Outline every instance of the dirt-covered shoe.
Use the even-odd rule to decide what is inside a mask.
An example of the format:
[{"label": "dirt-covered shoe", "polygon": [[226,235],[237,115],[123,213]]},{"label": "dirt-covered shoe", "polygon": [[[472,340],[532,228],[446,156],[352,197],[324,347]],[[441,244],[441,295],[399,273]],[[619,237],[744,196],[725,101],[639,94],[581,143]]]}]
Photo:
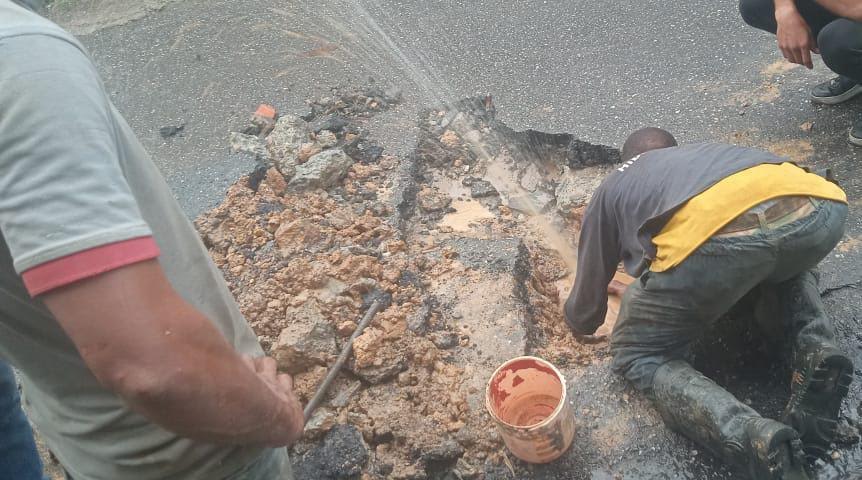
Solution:
[{"label": "dirt-covered shoe", "polygon": [[817,85],[811,90],[811,101],[815,103],[830,105],[838,104],[849,100],[862,92],[862,86],[857,81],[845,76],[838,76],[830,80]]},{"label": "dirt-covered shoe", "polygon": [[852,361],[844,354],[833,346],[818,346],[797,353],[791,387],[791,398],[782,416],[781,420],[799,432],[806,454],[812,459],[824,456],[835,436],[841,403],[848,393],[854,369]]},{"label": "dirt-covered shoe", "polygon": [[748,454],[750,458],[749,463],[749,474],[752,479],[785,480],[808,480],[809,477],[805,469],[806,463],[802,443],[797,432],[785,424],[766,418],[753,418],[748,420],[745,429],[749,442]]},{"label": "dirt-covered shoe", "polygon": [[859,115],[852,125],[848,137],[848,141],[852,144],[856,146],[862,146],[862,115]]},{"label": "dirt-covered shoe", "polygon": [[650,395],[654,405],[668,427],[686,436],[728,463],[747,473],[752,480],[809,480],[805,467],[805,457],[799,435],[793,428],[777,421],[761,417],[755,410],[739,401],[732,395],[683,361],[672,361],[663,365],[656,371]]}]

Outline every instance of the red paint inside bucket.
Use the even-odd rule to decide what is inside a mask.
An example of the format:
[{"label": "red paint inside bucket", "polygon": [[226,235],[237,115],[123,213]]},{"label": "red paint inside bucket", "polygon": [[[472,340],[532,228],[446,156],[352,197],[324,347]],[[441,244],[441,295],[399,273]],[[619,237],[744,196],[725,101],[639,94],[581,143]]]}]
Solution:
[{"label": "red paint inside bucket", "polygon": [[501,422],[518,427],[527,427],[539,424],[552,415],[558,406],[563,394],[563,387],[559,376],[552,367],[540,361],[530,358],[517,360],[503,366],[491,380],[489,391],[491,411]]}]

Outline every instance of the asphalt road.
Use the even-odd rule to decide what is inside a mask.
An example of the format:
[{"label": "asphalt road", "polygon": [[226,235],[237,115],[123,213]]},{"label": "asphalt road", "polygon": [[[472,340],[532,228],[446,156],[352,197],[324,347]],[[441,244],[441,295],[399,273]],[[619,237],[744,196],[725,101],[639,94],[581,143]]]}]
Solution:
[{"label": "asphalt road", "polygon": [[[813,74],[800,68],[772,77],[761,72],[781,58],[770,36],[748,28],[739,20],[735,2],[697,0],[680,9],[664,1],[623,2],[547,1],[523,2],[480,0],[402,2],[383,0],[301,2],[188,0],[169,4],[141,19],[81,36],[98,63],[114,99],[152,153],[189,213],[193,215],[216,203],[228,182],[249,166],[225,162],[227,133],[240,126],[259,101],[271,102],[284,111],[302,112],[304,99],[327,94],[331,87],[360,87],[373,82],[398,85],[405,91],[404,119],[413,123],[412,110],[428,103],[425,81],[436,77],[435,95],[454,98],[477,93],[492,93],[504,120],[513,127],[573,132],[589,141],[618,145],[627,132],[646,124],[664,126],[687,142],[723,139],[733,132],[746,132],[755,142],[794,139],[812,142],[817,153],[829,151],[829,163],[858,160],[861,152],[844,145],[845,131],[856,105],[822,109],[807,103],[806,86],[831,76],[821,65]],[[184,136],[165,140],[158,135],[159,126],[185,123]],[[777,85],[777,97],[766,102],[756,101],[766,83]],[[798,128],[804,121],[815,121],[815,130],[807,135]],[[82,1],[95,11],[92,5],[116,0]],[[373,30],[376,25],[388,36],[389,43]]]},{"label": "asphalt road", "polygon": [[[814,166],[834,168],[855,205],[848,227],[848,242],[827,259],[823,267],[823,288],[848,285],[829,294],[827,299],[842,332],[842,341],[862,366],[858,330],[862,309],[856,288],[860,283],[858,238],[862,232],[858,210],[862,196],[862,180],[858,175],[862,152],[845,143],[847,127],[862,105],[860,101],[829,108],[814,106],[807,101],[807,88],[831,75],[820,63],[813,72],[783,65],[773,37],[743,25],[734,0],[648,1],[639,2],[550,0],[522,2],[507,0],[427,0],[418,2],[326,0],[291,2],[260,0],[190,0],[168,3],[136,20],[126,21],[119,0],[83,0],[54,15],[61,24],[86,9],[99,19],[80,38],[93,54],[113,98],[156,161],[190,217],[218,203],[228,185],[252,167],[247,160],[228,154],[227,133],[241,127],[258,102],[272,103],[285,112],[302,113],[305,99],[326,95],[331,88],[394,85],[403,89],[405,101],[373,135],[396,154],[411,149],[417,110],[432,102],[480,93],[492,93],[502,119],[512,127],[571,132],[588,141],[619,145],[627,132],[645,125],[661,126],[676,133],[681,142],[730,141],[776,149]],[[183,135],[164,140],[159,134],[160,126],[185,124]],[[851,463],[862,464],[859,448],[845,453]],[[859,381],[847,411],[857,411]],[[653,478],[678,478],[671,471]],[[810,132],[800,127],[812,121]]]}]

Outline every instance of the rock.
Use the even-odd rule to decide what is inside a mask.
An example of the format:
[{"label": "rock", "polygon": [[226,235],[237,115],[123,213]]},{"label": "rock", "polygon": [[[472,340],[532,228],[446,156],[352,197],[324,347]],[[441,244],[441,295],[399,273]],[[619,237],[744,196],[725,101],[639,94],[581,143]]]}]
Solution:
[{"label": "rock", "polygon": [[295,375],[317,365],[326,365],[331,356],[338,354],[335,331],[322,314],[314,301],[309,301],[298,307],[288,307],[285,314],[288,327],[282,330],[273,348],[273,353],[280,369]]},{"label": "rock", "polygon": [[306,371],[292,375],[294,392],[298,395],[301,402],[305,402],[309,401],[326,377],[328,370],[325,366],[319,365],[315,365]]},{"label": "rock", "polygon": [[373,291],[378,290],[378,282],[371,278],[364,277],[359,279],[349,286],[348,291],[353,294],[362,296],[363,295]]},{"label": "rock", "polygon": [[265,180],[268,186],[272,189],[275,194],[280,196],[284,194],[287,188],[287,183],[282,175],[276,168],[272,167],[266,171],[266,175]]},{"label": "rock", "polygon": [[330,237],[323,232],[318,224],[311,219],[301,218],[291,222],[280,225],[274,235],[274,239],[277,246],[282,257],[288,258],[300,252],[305,251],[318,252],[328,248],[331,241]]},{"label": "rock", "polygon": [[477,440],[476,435],[473,430],[469,427],[464,427],[454,433],[454,436],[458,442],[462,445],[469,447],[475,444]]},{"label": "rock", "polygon": [[315,440],[321,437],[334,427],[337,421],[337,414],[328,408],[320,407],[313,413],[311,417],[306,423],[304,433],[304,438],[310,440]]},{"label": "rock", "polygon": [[446,131],[440,138],[440,142],[444,145],[448,147],[453,148],[459,146],[461,142],[459,137],[454,131],[450,130],[446,130]]},{"label": "rock", "polygon": [[303,164],[307,162],[309,158],[321,152],[322,148],[318,144],[311,142],[307,143],[304,143],[300,148],[297,154],[297,164]]},{"label": "rock", "polygon": [[494,272],[511,273],[518,279],[526,278],[530,267],[529,254],[525,245],[520,239],[474,239],[465,237],[449,242],[458,255],[458,260],[467,267],[476,270]]},{"label": "rock", "polygon": [[482,179],[474,180],[470,185],[470,191],[471,197],[476,198],[481,198],[500,195],[495,188],[490,182]]},{"label": "rock", "polygon": [[463,138],[465,142],[469,144],[474,146],[479,145],[483,145],[483,137],[482,133],[478,130],[473,129],[463,134]]},{"label": "rock", "polygon": [[257,165],[255,169],[251,173],[248,177],[247,184],[248,188],[249,188],[255,192],[257,192],[260,184],[266,177],[267,167],[264,165]]},{"label": "rock", "polygon": [[420,460],[424,465],[447,463],[453,463],[464,454],[464,448],[456,441],[450,438],[445,440],[440,444],[432,448],[427,449],[420,454]]},{"label": "rock", "polygon": [[442,331],[433,333],[430,337],[432,341],[438,348],[443,349],[447,349],[455,347],[459,344],[459,337],[457,333],[446,331]]},{"label": "rock", "polygon": [[394,435],[391,429],[386,425],[382,425],[374,427],[371,433],[371,438],[370,440],[372,444],[378,445],[392,442],[394,439]]},{"label": "rock", "polygon": [[360,432],[353,425],[341,424],[332,428],[326,436],[322,444],[313,448],[300,458],[296,465],[296,478],[300,479],[331,480],[342,480],[358,478],[369,457],[368,448],[364,441]]},{"label": "rock", "polygon": [[343,210],[336,210],[336,211],[325,214],[325,219],[328,224],[335,229],[340,230],[347,228],[353,225],[355,221],[355,218],[347,212]]},{"label": "rock", "polygon": [[531,194],[519,194],[511,196],[507,200],[507,205],[510,209],[515,210],[528,215],[533,215],[547,211],[555,199],[553,195],[542,190],[538,190]]},{"label": "rock", "polygon": [[428,322],[431,316],[433,306],[431,302],[427,301],[423,301],[423,304],[407,318],[407,326],[410,331],[422,335],[426,333],[428,326]]},{"label": "rock", "polygon": [[524,189],[529,192],[534,192],[538,190],[544,182],[543,176],[540,172],[538,166],[534,163],[529,163],[521,174],[519,182]]},{"label": "rock", "polygon": [[287,178],[290,178],[297,162],[297,156],[302,145],[308,139],[307,129],[308,127],[306,122],[300,118],[292,115],[283,115],[277,120],[273,129],[267,137],[266,144],[275,167]]},{"label": "rock", "polygon": [[337,330],[338,334],[343,337],[347,337],[353,334],[357,327],[357,323],[351,320],[346,320],[338,325]]},{"label": "rock", "polygon": [[362,387],[362,383],[358,380],[349,384],[337,394],[331,403],[332,407],[339,408],[345,407],[349,402],[350,398]]},{"label": "rock", "polygon": [[237,132],[231,132],[229,138],[231,150],[236,153],[245,153],[251,155],[256,160],[260,162],[266,162],[269,156],[265,143],[259,137],[252,135],[248,135]]},{"label": "rock", "polygon": [[407,365],[403,358],[400,358],[395,361],[378,366],[374,365],[361,368],[352,368],[353,373],[372,385],[378,385],[396,377],[400,373],[407,369]]},{"label": "rock", "polygon": [[579,208],[587,205],[593,193],[610,170],[604,167],[593,167],[577,170],[570,170],[565,173],[557,187],[555,192],[557,204],[557,209],[562,215],[567,217],[571,216],[572,212]]},{"label": "rock", "polygon": [[447,195],[434,188],[425,187],[417,193],[417,203],[422,210],[426,212],[434,212],[441,211],[448,207],[451,202],[451,198]]},{"label": "rock", "polygon": [[382,147],[372,142],[364,140],[360,140],[354,144],[348,145],[344,148],[347,154],[357,161],[363,164],[368,164],[376,162],[381,156],[384,151]]},{"label": "rock", "polygon": [[274,127],[277,114],[275,107],[267,104],[260,104],[250,119],[251,131],[243,132],[252,135],[260,136],[264,137],[270,133]]},{"label": "rock", "polygon": [[325,282],[322,288],[319,289],[315,292],[318,299],[325,303],[332,302],[338,297],[346,293],[348,288],[348,285],[335,278],[328,277]]},{"label": "rock", "polygon": [[332,147],[336,145],[338,140],[336,136],[332,131],[328,130],[320,130],[317,134],[316,142],[322,149],[326,149]]},{"label": "rock", "polygon": [[456,463],[455,471],[457,472],[457,478],[464,480],[473,480],[479,477],[480,472],[463,458],[460,458]]},{"label": "rock", "polygon": [[159,130],[160,135],[165,139],[173,137],[180,134],[184,130],[185,124],[178,125],[170,125],[161,127]]},{"label": "rock", "polygon": [[338,115],[330,115],[318,120],[313,123],[312,130],[317,133],[323,130],[328,130],[336,134],[340,132],[349,125],[349,121],[345,117]]},{"label": "rock", "polygon": [[353,163],[352,159],[341,149],[332,149],[323,151],[311,157],[307,162],[296,167],[295,174],[289,183],[289,187],[293,190],[302,190],[320,188],[330,188],[342,180]]}]

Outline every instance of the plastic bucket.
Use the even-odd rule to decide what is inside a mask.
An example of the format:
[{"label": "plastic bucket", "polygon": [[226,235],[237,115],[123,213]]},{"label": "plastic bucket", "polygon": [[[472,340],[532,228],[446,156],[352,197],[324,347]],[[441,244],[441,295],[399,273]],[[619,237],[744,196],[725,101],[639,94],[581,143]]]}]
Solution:
[{"label": "plastic bucket", "polygon": [[486,388],[486,408],[493,419],[508,449],[519,459],[532,463],[547,463],[559,458],[571,445],[575,431],[573,412],[567,400],[565,379],[560,371],[550,363],[537,357],[525,356],[507,361],[494,372]]}]

